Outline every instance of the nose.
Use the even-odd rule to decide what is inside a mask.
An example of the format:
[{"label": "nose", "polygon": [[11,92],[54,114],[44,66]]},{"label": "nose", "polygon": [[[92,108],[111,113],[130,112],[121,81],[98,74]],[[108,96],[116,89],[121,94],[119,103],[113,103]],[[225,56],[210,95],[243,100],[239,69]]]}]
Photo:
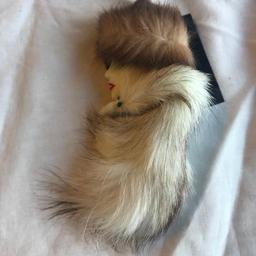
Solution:
[{"label": "nose", "polygon": [[105,72],[104,76],[108,82],[109,81],[111,80],[111,70],[109,69]]}]

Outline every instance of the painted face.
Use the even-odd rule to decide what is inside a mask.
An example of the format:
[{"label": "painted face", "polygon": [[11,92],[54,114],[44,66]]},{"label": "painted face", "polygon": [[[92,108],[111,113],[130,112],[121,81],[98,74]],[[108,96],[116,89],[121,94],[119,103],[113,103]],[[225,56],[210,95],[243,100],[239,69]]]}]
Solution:
[{"label": "painted face", "polygon": [[146,99],[147,101],[147,96],[149,93],[149,88],[151,77],[150,73],[147,73],[138,68],[126,66],[127,67],[121,67],[113,63],[112,63],[109,68],[105,73],[105,77],[107,80],[107,86],[111,93],[112,104],[116,111],[137,111]]},{"label": "painted face", "polygon": [[120,69],[116,66],[113,64],[111,64],[111,65],[105,73],[105,77],[107,80],[107,85],[109,92],[110,90],[112,100],[116,100],[120,99],[120,88],[119,88],[122,83],[122,82],[120,78]]},{"label": "painted face", "polygon": [[108,85],[107,83],[108,88],[111,92],[112,100],[116,100],[118,97],[124,100],[128,100],[129,101],[134,96],[139,93],[140,89],[144,86],[139,85],[139,81],[143,76],[141,70],[130,67],[121,67],[114,63],[112,63],[109,68],[105,73],[105,78],[107,79]]}]

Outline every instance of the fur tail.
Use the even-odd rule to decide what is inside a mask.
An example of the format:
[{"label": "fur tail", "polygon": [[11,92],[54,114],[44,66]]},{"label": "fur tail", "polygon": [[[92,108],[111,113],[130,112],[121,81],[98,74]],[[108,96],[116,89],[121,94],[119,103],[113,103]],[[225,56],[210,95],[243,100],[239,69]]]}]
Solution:
[{"label": "fur tail", "polygon": [[[191,183],[189,172],[186,162],[186,147],[189,134],[193,130],[202,114],[209,104],[210,98],[208,91],[208,79],[206,75],[189,67],[173,65],[162,70],[155,70],[148,72],[134,83],[134,88],[141,90],[143,84],[148,87],[142,97],[148,98],[148,109],[139,115],[113,117],[92,112],[88,119],[88,140],[85,145],[87,149],[78,168],[74,168],[66,178],[55,174],[50,176],[49,188],[52,192],[49,203],[46,209],[52,213],[51,217],[65,216],[71,218],[78,222],[86,235],[94,235],[118,249],[129,247],[135,251],[138,251],[150,242],[155,240],[166,231],[172,221],[178,213]],[[129,66],[113,72],[118,72],[130,82],[130,78],[135,76],[134,70]]]},{"label": "fur tail", "polygon": [[97,49],[98,54],[104,61],[108,67],[112,61],[117,62],[122,65],[134,65],[146,68],[161,68],[173,64],[178,64],[192,66],[194,65],[193,55],[188,45],[188,40],[187,29],[179,10],[175,7],[167,5],[160,5],[152,3],[147,0],[139,0],[134,3],[135,4],[113,9],[102,14],[99,19]]}]

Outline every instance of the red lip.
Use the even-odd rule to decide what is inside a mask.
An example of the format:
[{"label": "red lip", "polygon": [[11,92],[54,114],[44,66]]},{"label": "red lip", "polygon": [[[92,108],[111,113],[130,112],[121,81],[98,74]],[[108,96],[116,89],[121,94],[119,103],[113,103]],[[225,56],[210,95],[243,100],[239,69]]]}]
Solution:
[{"label": "red lip", "polygon": [[115,85],[111,83],[108,83],[108,87],[110,91],[115,87]]}]

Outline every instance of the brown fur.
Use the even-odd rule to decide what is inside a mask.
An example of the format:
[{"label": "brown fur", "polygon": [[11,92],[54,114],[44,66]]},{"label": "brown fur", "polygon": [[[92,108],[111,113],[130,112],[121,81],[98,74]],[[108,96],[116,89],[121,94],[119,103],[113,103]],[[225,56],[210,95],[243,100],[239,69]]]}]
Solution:
[{"label": "brown fur", "polygon": [[134,4],[112,9],[103,13],[99,19],[97,49],[98,55],[102,58],[108,67],[113,60],[122,65],[133,65],[145,68],[160,68],[168,66],[172,64],[178,64],[192,66],[194,65],[193,55],[188,45],[188,40],[187,29],[179,10],[175,7],[170,6],[166,4],[162,5],[152,3],[146,0],[136,1]]}]

